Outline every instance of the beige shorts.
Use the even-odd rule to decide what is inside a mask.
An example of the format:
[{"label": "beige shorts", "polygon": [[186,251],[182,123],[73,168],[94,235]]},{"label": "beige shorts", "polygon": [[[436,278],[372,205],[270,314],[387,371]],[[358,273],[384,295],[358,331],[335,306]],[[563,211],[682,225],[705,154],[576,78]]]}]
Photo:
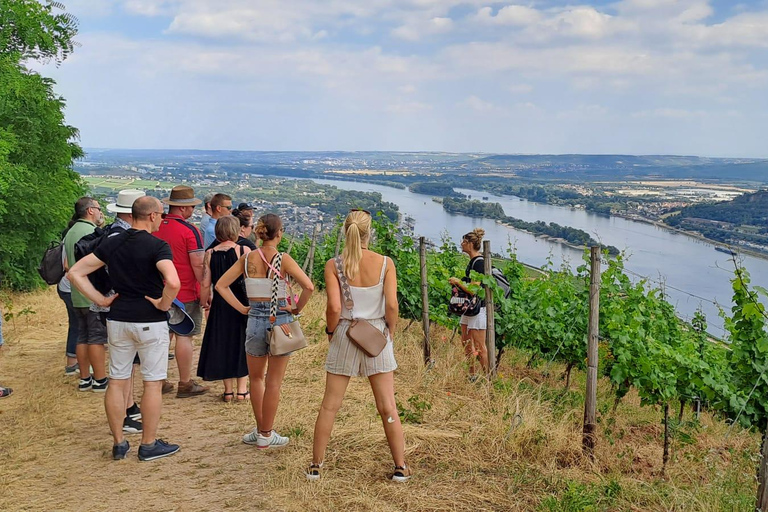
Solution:
[{"label": "beige shorts", "polygon": [[[350,324],[349,320],[341,319],[330,342],[325,368],[327,372],[338,375],[353,376],[363,376],[368,377],[375,374],[391,372],[398,368],[394,355],[393,344],[391,336],[380,354],[375,357],[370,357],[359,348],[348,338],[347,334]],[[385,319],[368,320],[375,327],[384,332],[386,328]]]},{"label": "beige shorts", "polygon": [[110,359],[109,372],[111,379],[130,379],[135,356],[138,352],[140,360],[140,370],[144,381],[157,381],[164,380],[167,376],[169,337],[168,323],[164,321],[148,323],[135,323],[107,320],[107,326],[109,353]]}]

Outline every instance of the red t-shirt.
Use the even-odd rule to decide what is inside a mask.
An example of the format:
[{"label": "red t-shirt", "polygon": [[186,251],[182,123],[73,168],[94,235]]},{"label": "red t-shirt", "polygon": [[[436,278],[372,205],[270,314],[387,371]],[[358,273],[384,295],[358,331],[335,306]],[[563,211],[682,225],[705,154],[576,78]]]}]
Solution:
[{"label": "red t-shirt", "polygon": [[171,249],[173,256],[173,262],[179,276],[181,287],[177,297],[181,302],[190,302],[200,299],[200,285],[197,281],[190,260],[190,253],[204,251],[202,237],[197,227],[186,221],[179,215],[167,214],[162,222],[158,231],[154,233],[155,236],[167,242]]}]

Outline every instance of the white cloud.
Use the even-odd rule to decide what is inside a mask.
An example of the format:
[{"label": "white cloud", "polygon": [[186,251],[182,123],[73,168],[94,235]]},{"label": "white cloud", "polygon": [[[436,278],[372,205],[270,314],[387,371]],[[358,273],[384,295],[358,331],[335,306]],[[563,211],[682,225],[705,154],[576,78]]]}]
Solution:
[{"label": "white cloud", "polygon": [[679,119],[684,120],[699,119],[710,116],[708,112],[700,110],[694,111],[676,108],[658,108],[656,109],[639,111],[632,113],[632,117],[639,118],[645,118],[652,117],[672,119]]},{"label": "white cloud", "polygon": [[515,84],[511,85],[506,89],[513,94],[526,94],[532,92],[534,89],[532,85],[523,83],[518,83],[520,84]]},{"label": "white cloud", "polygon": [[398,101],[398,102],[388,105],[386,109],[387,111],[400,114],[412,114],[432,110],[432,105],[415,101]]},{"label": "white cloud", "polygon": [[471,95],[464,100],[461,105],[468,107],[473,110],[479,112],[489,112],[497,109],[492,103],[485,101],[474,95]]},{"label": "white cloud", "polygon": [[450,32],[453,27],[453,20],[445,17],[436,17],[431,19],[425,20],[412,21],[406,24],[392,30],[392,35],[400,39],[413,42],[421,40],[425,36],[429,36],[439,34],[444,34]]},{"label": "white cloud", "polygon": [[475,19],[480,22],[499,25],[522,26],[528,26],[538,23],[543,17],[543,13],[536,9],[519,5],[510,5],[500,8],[495,16],[491,7],[483,7],[476,14]]}]

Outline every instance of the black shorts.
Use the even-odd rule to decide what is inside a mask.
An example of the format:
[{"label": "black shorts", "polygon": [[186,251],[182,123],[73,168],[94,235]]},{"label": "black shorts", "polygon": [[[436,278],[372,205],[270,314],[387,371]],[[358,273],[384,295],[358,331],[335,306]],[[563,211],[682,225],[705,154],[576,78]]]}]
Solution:
[{"label": "black shorts", "polygon": [[100,345],[105,345],[107,342],[107,333],[106,326],[101,322],[100,313],[92,311],[88,308],[75,307],[74,309],[78,322],[78,335],[77,344]]}]

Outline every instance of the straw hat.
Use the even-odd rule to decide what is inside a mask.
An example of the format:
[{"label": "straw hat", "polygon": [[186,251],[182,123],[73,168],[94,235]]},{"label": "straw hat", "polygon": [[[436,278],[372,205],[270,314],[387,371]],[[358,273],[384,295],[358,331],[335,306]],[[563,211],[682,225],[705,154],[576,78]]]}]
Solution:
[{"label": "straw hat", "polygon": [[163,203],[173,206],[195,206],[201,204],[201,200],[194,197],[194,192],[191,187],[183,185],[173,187],[169,197],[162,199]]},{"label": "straw hat", "polygon": [[132,206],[135,200],[146,195],[144,191],[133,189],[126,189],[118,192],[116,203],[107,205],[107,211],[114,213],[132,213]]}]

